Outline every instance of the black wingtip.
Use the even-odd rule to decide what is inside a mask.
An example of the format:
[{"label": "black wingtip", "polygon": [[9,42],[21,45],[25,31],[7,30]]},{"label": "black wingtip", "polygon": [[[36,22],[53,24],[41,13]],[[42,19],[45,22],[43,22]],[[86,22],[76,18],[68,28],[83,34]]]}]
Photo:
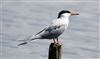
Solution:
[{"label": "black wingtip", "polygon": [[18,46],[27,44],[27,42],[22,42],[24,43],[18,44]]}]

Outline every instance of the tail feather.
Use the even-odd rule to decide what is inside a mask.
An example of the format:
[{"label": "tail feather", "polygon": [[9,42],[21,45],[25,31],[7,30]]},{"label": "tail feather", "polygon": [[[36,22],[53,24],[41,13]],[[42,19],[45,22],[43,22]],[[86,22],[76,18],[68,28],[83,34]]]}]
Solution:
[{"label": "tail feather", "polygon": [[36,39],[40,39],[42,37],[38,36],[33,37],[35,36],[28,38],[30,39],[24,40],[19,40],[24,42],[19,44],[18,45],[18,46],[27,44],[29,42]]}]

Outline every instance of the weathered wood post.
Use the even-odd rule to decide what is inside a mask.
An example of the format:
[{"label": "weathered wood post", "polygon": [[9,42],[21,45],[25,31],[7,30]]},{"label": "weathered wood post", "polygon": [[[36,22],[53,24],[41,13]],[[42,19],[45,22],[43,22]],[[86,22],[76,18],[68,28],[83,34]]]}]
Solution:
[{"label": "weathered wood post", "polygon": [[49,52],[48,59],[61,59],[61,46],[63,45],[59,44],[55,43],[57,44],[51,43],[49,47]]}]

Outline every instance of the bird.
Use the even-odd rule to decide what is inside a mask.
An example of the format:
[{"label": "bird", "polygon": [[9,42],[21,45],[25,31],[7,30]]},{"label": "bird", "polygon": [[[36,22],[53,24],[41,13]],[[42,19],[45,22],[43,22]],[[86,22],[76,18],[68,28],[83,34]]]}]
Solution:
[{"label": "bird", "polygon": [[72,12],[68,10],[61,10],[58,14],[58,15],[57,19],[55,19],[47,26],[42,30],[35,35],[34,35],[28,39],[26,40],[24,40],[24,42],[19,44],[18,46],[27,44],[28,43],[33,40],[38,39],[53,39],[55,45],[56,43],[59,44],[58,38],[68,27],[69,22],[69,18],[70,16],[79,15],[79,13]]}]

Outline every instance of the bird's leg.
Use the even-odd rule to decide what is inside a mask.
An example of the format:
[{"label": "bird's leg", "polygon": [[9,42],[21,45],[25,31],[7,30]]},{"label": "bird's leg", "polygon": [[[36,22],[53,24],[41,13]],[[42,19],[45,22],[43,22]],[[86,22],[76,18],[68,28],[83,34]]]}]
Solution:
[{"label": "bird's leg", "polygon": [[55,39],[53,39],[55,45],[56,42]]},{"label": "bird's leg", "polygon": [[57,44],[59,44],[59,41],[57,37]]}]

